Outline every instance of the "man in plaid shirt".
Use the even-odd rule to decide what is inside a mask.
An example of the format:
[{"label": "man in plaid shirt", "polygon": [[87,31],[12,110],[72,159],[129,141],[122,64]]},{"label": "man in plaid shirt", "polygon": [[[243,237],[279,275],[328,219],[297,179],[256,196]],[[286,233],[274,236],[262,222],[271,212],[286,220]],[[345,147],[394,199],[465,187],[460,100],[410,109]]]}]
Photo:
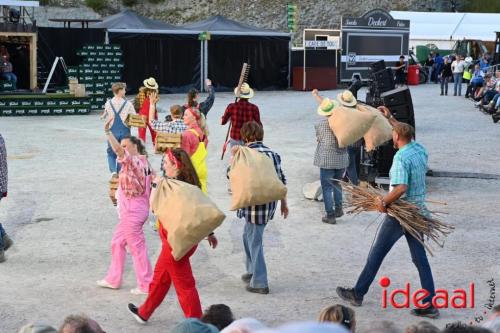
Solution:
[{"label": "man in plaid shirt", "polygon": [[[242,280],[248,284],[246,290],[250,292],[262,294],[268,294],[269,290],[267,276],[267,270],[263,250],[263,233],[266,225],[274,216],[277,206],[277,200],[266,204],[247,207],[237,210],[237,218],[244,218],[246,222],[243,235],[243,241],[246,257],[246,273],[242,276]],[[244,124],[241,129],[241,137],[244,141],[247,147],[252,148],[266,155],[273,160],[276,172],[280,180],[286,185],[286,179],[281,167],[281,159],[279,155],[267,147],[262,142],[264,133],[262,126],[255,121],[251,121]],[[281,215],[286,219],[288,215],[288,208],[286,198],[281,201]]]},{"label": "man in plaid shirt", "polygon": [[240,131],[244,123],[254,121],[261,125],[260,114],[257,106],[249,102],[249,99],[254,96],[254,92],[247,83],[244,83],[241,88],[239,97],[235,87],[235,95],[239,98],[237,102],[228,105],[221,120],[221,124],[224,125],[230,120],[231,121],[230,142],[230,147],[243,144]]},{"label": "man in plaid shirt", "polygon": [[[418,270],[421,286],[427,293],[418,302],[424,307],[411,310],[413,315],[431,318],[439,318],[439,311],[432,305],[432,300],[435,295],[435,288],[432,273],[423,244],[416,238],[404,231],[403,227],[394,217],[387,215],[381,225],[376,239],[369,252],[367,261],[354,288],[348,288],[338,287],[336,291],[341,298],[356,306],[361,306],[365,295],[376,276],[383,260],[396,242],[402,237],[406,238],[413,262]],[[390,191],[385,196],[376,198],[374,203],[380,213],[387,213],[387,207],[397,200],[401,199],[410,202],[420,208],[423,215],[428,213],[425,206],[426,186],[425,181],[426,177],[428,156],[426,149],[418,143],[412,140],[415,131],[411,125],[397,122],[386,107],[379,107],[393,125],[393,143],[398,152],[395,154],[390,172]]]},{"label": "man in plaid shirt", "polygon": [[[7,196],[8,173],[7,164],[7,156],[5,143],[3,138],[0,133],[0,200]],[[3,228],[2,224],[0,222],[0,262],[4,262],[6,260],[4,252],[13,245],[13,242],[8,236]]]},{"label": "man in plaid shirt", "polygon": [[314,157],[314,165],[320,168],[320,179],[323,196],[323,200],[326,214],[322,219],[322,223],[335,224],[337,219],[343,215],[342,202],[342,189],[340,184],[334,180],[341,180],[349,162],[348,152],[346,148],[340,148],[337,140],[329,125],[328,118],[333,113],[333,109],[337,106],[337,102],[329,99],[321,97],[316,89],[311,92],[320,105],[317,111],[323,118],[315,127],[317,142],[317,146]]},{"label": "man in plaid shirt", "polygon": [[[173,133],[181,133],[187,130],[187,126],[184,122],[182,118],[182,107],[179,105],[175,105],[171,106],[170,111],[172,117],[172,121],[165,121],[165,122],[154,119],[155,109],[155,102],[158,97],[156,92],[151,94],[151,99],[154,103],[150,103],[150,108],[149,113],[150,115],[149,120],[151,126],[156,132]],[[153,115],[153,117],[150,116]]]}]

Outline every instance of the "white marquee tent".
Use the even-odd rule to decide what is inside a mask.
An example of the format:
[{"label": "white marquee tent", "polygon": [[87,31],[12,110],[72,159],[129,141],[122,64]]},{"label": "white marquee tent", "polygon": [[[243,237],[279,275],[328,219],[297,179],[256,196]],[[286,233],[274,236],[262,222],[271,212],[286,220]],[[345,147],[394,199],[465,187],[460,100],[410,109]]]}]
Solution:
[{"label": "white marquee tent", "polygon": [[480,13],[459,13],[437,12],[421,12],[399,11],[391,11],[390,14],[396,19],[401,19],[410,20],[410,48],[431,43],[435,44],[439,49],[451,49],[457,40],[468,39],[476,39],[486,41],[495,41],[495,31],[500,31],[500,14]]}]

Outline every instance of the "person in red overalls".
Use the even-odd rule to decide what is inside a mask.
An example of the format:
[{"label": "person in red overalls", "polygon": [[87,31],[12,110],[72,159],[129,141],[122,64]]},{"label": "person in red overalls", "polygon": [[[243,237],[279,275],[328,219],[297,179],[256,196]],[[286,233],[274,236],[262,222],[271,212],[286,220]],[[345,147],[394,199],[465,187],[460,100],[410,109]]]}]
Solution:
[{"label": "person in red overalls", "polygon": [[[128,304],[128,309],[139,324],[145,324],[156,309],[160,305],[167,294],[172,283],[173,283],[182,309],[186,318],[202,318],[202,310],[198,292],[196,288],[196,283],[191,269],[190,258],[196,250],[197,244],[182,258],[177,262],[172,255],[172,249],[168,241],[168,231],[162,227],[158,229],[162,243],[162,249],[157,261],[154,271],[153,279],[149,287],[149,293],[144,303],[139,308],[132,303]],[[166,177],[173,178],[202,188],[199,179],[188,154],[180,148],[171,150],[167,150],[163,165]],[[208,236],[207,240],[212,248],[216,248],[218,243],[217,239],[213,233]],[[151,194],[151,200],[155,200],[156,192],[156,185],[161,178],[157,177],[153,183],[153,190]]]},{"label": "person in red overalls", "polygon": [[[149,123],[149,116],[150,94],[154,92],[158,93],[158,84],[154,78],[151,77],[143,81],[144,87],[141,88],[137,97],[136,98],[136,105],[138,106],[140,115],[146,118],[147,127],[149,128],[153,144],[155,143],[156,133]],[[146,144],[146,128],[138,128],[138,134],[139,138]],[[155,110],[155,119],[157,119],[157,113]]]}]

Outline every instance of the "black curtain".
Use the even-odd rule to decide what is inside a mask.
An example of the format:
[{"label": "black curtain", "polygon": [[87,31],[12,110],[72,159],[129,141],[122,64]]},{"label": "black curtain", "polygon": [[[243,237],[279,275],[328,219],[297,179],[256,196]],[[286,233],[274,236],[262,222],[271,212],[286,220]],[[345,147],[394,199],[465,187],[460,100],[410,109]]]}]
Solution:
[{"label": "black curtain", "polygon": [[[82,59],[76,55],[77,51],[87,44],[103,44],[105,41],[105,29],[83,28],[60,28],[38,27],[38,49],[37,60],[42,70],[50,71],[55,57],[63,57],[65,62],[69,66],[78,66]],[[51,81],[58,85],[62,85],[66,84],[66,78],[59,64]]]},{"label": "black curtain", "polygon": [[200,70],[200,42],[197,38],[197,35],[174,35],[152,34],[118,33],[109,33],[110,43],[121,45],[124,63],[123,78],[132,92],[136,92],[142,84],[143,80],[150,77],[154,77],[160,86],[161,93],[178,93],[185,92],[194,87],[199,88],[201,75]]},{"label": "black curtain", "polygon": [[243,36],[212,36],[208,43],[208,77],[212,80],[214,85],[218,91],[227,90],[232,90],[237,85],[243,63],[247,62],[251,65],[249,76],[249,85],[259,90],[267,90],[286,89],[288,85],[289,37]]}]

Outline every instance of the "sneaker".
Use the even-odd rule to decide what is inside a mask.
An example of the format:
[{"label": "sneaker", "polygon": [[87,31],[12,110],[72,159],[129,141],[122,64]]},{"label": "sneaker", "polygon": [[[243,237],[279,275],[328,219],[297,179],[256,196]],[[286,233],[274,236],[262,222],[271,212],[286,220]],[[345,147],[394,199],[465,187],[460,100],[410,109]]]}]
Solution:
[{"label": "sneaker", "polygon": [[119,289],[119,287],[112,286],[112,285],[105,280],[103,279],[104,280],[100,280],[95,283],[99,286],[99,287],[111,289]]},{"label": "sneaker", "polygon": [[135,288],[130,290],[130,293],[136,295],[146,295],[149,293],[147,292],[146,292],[137,287]]},{"label": "sneaker", "polygon": [[246,285],[246,289],[248,292],[262,294],[269,294],[269,289],[268,287],[262,288],[255,288],[248,285],[247,287]]},{"label": "sneaker", "polygon": [[0,263],[4,262],[6,261],[5,252],[4,250],[0,250]]},{"label": "sneaker", "polygon": [[147,320],[143,319],[140,315],[139,316],[138,309],[134,304],[130,303],[129,303],[127,308],[134,318],[138,323],[143,325],[147,323]]},{"label": "sneaker", "polygon": [[350,288],[338,287],[337,286],[336,291],[339,297],[344,300],[350,302],[351,305],[356,306],[360,306],[362,305],[363,297],[357,297],[355,293],[354,289]]},{"label": "sneaker", "polygon": [[322,222],[324,223],[331,224],[336,224],[336,220],[335,215],[328,216],[330,215],[326,215],[322,218]]},{"label": "sneaker", "polygon": [[429,307],[431,308],[423,309],[412,309],[410,313],[415,316],[424,317],[431,318],[429,319],[434,319],[438,318],[440,314],[438,309],[437,309],[433,307]]},{"label": "sneaker", "polygon": [[10,237],[6,234],[4,234],[3,239],[2,238],[4,245],[4,251],[7,251],[14,243]]},{"label": "sneaker", "polygon": [[493,114],[492,117],[494,123],[497,123],[500,119],[500,115],[496,114]]},{"label": "sneaker", "polygon": [[335,218],[339,218],[343,216],[344,215],[343,208],[341,207],[337,207],[339,208],[335,208]]}]

